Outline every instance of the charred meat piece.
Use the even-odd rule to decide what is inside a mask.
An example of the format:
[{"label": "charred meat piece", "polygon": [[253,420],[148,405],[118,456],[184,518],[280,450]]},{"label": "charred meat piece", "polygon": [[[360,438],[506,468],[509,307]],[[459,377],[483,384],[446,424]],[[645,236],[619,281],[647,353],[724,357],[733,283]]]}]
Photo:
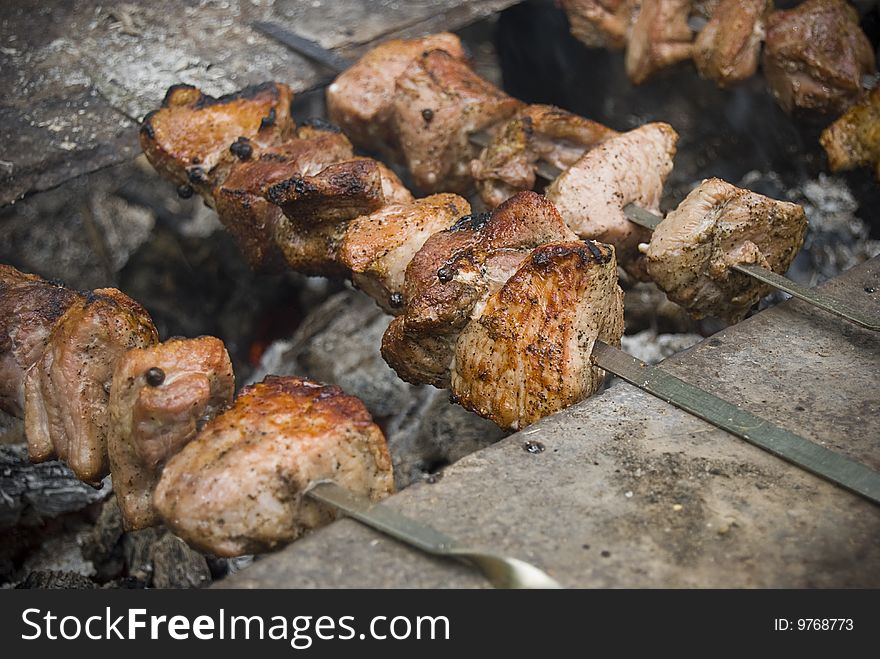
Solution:
[{"label": "charred meat piece", "polygon": [[627,37],[638,7],[638,0],[562,0],[561,4],[569,20],[571,32],[579,40],[587,46],[620,49],[626,45]]},{"label": "charred meat piece", "polygon": [[197,548],[223,557],[268,551],[299,538],[305,531],[327,524],[335,518],[335,512],[304,497],[304,493],[315,481],[332,480],[352,491],[378,500],[394,492],[391,463],[384,437],[361,402],[336,388],[297,378],[268,376],[263,382],[244,388],[231,409],[208,422],[195,439],[167,463],[155,492],[154,503],[164,521],[173,532]]},{"label": "charred meat piece", "polygon": [[157,345],[129,350],[119,360],[114,373],[110,396],[110,429],[108,435],[108,449],[114,488],[126,528],[132,531],[162,523],[152,504],[153,493],[165,463],[194,438],[203,425],[231,404],[234,392],[234,377],[230,359],[221,340],[205,336],[194,339],[172,339]]},{"label": "charred meat piece", "polygon": [[402,379],[415,384],[430,384],[442,388],[449,387],[450,368],[459,334],[471,319],[479,316],[487,298],[504,284],[535,247],[550,242],[571,240],[576,237],[567,227],[552,204],[533,192],[521,192],[490,213],[464,217],[451,227],[430,237],[406,267],[404,290],[404,313],[393,320],[383,337],[382,354]]},{"label": "charred meat piece", "polygon": [[288,86],[277,83],[263,83],[220,98],[214,98],[203,94],[196,88],[189,85],[176,85],[168,90],[161,108],[148,114],[143,120],[140,131],[140,143],[147,158],[160,174],[185,189],[198,191],[209,205],[213,205],[212,189],[224,180],[230,168],[238,159],[234,151],[242,152],[246,147],[229,149],[243,137],[250,146],[268,147],[279,143],[291,136],[294,126],[289,113],[293,94]]},{"label": "charred meat piece", "polygon": [[447,191],[461,193],[467,192],[473,185],[469,170],[470,161],[478,155],[479,149],[471,144],[468,138],[471,133],[487,129],[511,117],[522,105],[476,74],[466,63],[444,51],[434,50],[421,55],[398,77],[394,99],[393,126],[399,137],[404,160],[416,184],[427,192]]},{"label": "charred meat piece", "polygon": [[864,101],[853,107],[822,132],[820,142],[825,150],[832,171],[848,170],[860,166],[873,166],[877,181],[880,181],[880,88],[875,88]]},{"label": "charred meat piece", "polygon": [[217,213],[224,226],[235,238],[244,255],[255,269],[266,271],[277,271],[282,269],[285,259],[275,240],[278,223],[282,214],[279,207],[265,199],[265,191],[276,183],[298,176],[312,176],[333,164],[353,157],[352,146],[346,137],[337,131],[299,127],[296,138],[288,140],[280,145],[252,152],[249,158],[234,166],[228,176],[213,192]]},{"label": "charred meat piece", "polygon": [[731,322],[739,321],[758,300],[769,292],[769,287],[748,276],[731,270],[732,264],[757,264],[781,274],[787,270],[803,243],[807,222],[803,209],[797,204],[775,200],[737,187],[718,179],[708,179],[689,194],[682,203],[661,222],[647,248],[647,269],[652,278],[671,300],[681,305],[697,318],[712,314]]},{"label": "charred meat piece", "polygon": [[770,90],[784,109],[803,108],[826,112],[842,112],[863,96],[862,77],[876,71],[873,48],[859,26],[858,13],[846,0],[807,0],[792,10],[771,12],[767,20],[767,31],[764,55],[764,71]]},{"label": "charred meat piece", "polygon": [[348,273],[337,257],[337,249],[346,232],[349,221],[362,215],[367,215],[389,203],[408,203],[413,197],[392,171],[379,162],[368,158],[354,158],[331,166],[310,177],[293,177],[269,187],[266,194],[267,198],[276,203],[281,203],[284,214],[276,220],[275,242],[283,253],[287,263],[297,271],[314,275],[341,275]]},{"label": "charred meat piece", "polygon": [[632,28],[627,47],[625,60],[626,72],[632,82],[639,84],[651,77],[655,72],[684,60],[690,59],[693,52],[693,33],[687,23],[692,5],[692,0],[642,0],[641,5]]},{"label": "charred meat piece", "polygon": [[55,325],[45,350],[37,362],[27,373],[25,384],[25,426],[30,457],[36,462],[58,457],[69,465],[79,479],[96,485],[109,471],[106,441],[109,425],[108,405],[113,373],[117,362],[128,349],[145,347],[158,342],[157,333],[146,310],[116,289],[99,289],[78,299]]},{"label": "charred meat piece", "polygon": [[716,81],[719,85],[724,86],[745,80],[757,73],[761,44],[765,34],[766,17],[773,7],[773,0],[722,0],[714,9],[710,20],[700,32],[694,44],[694,60],[698,71],[702,77]]},{"label": "charred meat piece", "polygon": [[430,236],[451,226],[460,218],[470,212],[470,206],[465,199],[453,194],[439,194],[407,203],[390,204],[375,212],[352,220],[348,225],[338,250],[338,259],[350,272],[354,285],[368,293],[386,312],[397,315],[402,312],[405,271],[410,261]]},{"label": "charred meat piece", "polygon": [[24,384],[27,371],[37,362],[44,352],[54,327],[67,311],[82,296],[58,283],[49,282],[35,275],[23,273],[10,266],[0,264],[0,409],[19,418],[24,417]]},{"label": "charred meat piece", "polygon": [[327,90],[326,97],[328,115],[332,121],[340,126],[359,147],[396,158],[400,158],[397,134],[391,124],[396,80],[409,66],[412,62],[426,52],[433,50],[444,50],[456,59],[463,59],[465,55],[459,38],[451,33],[441,33],[416,39],[388,41],[370,50],[355,64],[337,77]]},{"label": "charred meat piece", "polygon": [[505,428],[519,429],[594,394],[604,379],[604,372],[592,363],[590,355],[597,339],[618,347],[624,330],[623,293],[617,283],[617,270],[613,247],[588,241],[545,244],[534,250],[504,285],[490,297],[481,313],[466,326],[457,342],[451,377],[452,396],[461,404]]},{"label": "charred meat piece", "polygon": [[573,165],[586,151],[618,133],[601,124],[578,116],[556,107],[544,105],[530,105],[503,126],[496,131],[490,143],[471,164],[471,173],[476,180],[482,199],[490,208],[494,208],[517,192],[535,188],[537,162],[544,161],[561,170]]},{"label": "charred meat piece", "polygon": [[558,177],[548,189],[546,198],[554,203],[570,228],[582,239],[590,239],[614,245],[618,262],[632,275],[640,279],[647,279],[638,244],[650,240],[650,231],[630,222],[622,209],[631,202],[649,210],[658,210],[665,179],[672,170],[672,162],[676,149],[677,133],[666,123],[650,123],[607,140],[587,153],[575,164]]}]

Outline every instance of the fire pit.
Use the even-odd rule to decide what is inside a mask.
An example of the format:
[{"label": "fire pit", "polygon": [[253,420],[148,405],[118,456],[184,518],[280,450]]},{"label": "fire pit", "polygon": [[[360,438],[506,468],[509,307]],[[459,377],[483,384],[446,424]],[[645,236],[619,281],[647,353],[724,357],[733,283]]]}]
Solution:
[{"label": "fire pit", "polygon": [[[460,3],[445,13],[425,2],[404,11],[391,2],[364,24],[336,7],[299,3],[211,6],[204,17],[184,7],[190,20],[220,20],[202,39],[171,29],[159,8],[80,4],[68,16],[86,62],[109,43],[123,50],[90,76],[60,66],[74,41],[62,35],[25,48],[21,8],[4,31],[4,54],[37,102],[31,110],[14,100],[1,110],[37,148],[25,159],[23,138],[3,137],[18,148],[3,156],[5,208],[0,209],[0,262],[82,289],[116,286],[146,307],[162,337],[216,335],[227,345],[240,386],[273,374],[303,376],[337,385],[363,401],[388,440],[402,507],[465,539],[502,549],[544,567],[564,584],[600,586],[862,586],[875,581],[880,558],[870,539],[880,528],[877,509],[613,380],[604,393],[512,436],[451,402],[443,390],[405,383],[382,361],[378,348],[391,318],[341,279],[254,273],[212,211],[196,197],[182,199],[134,152],[134,126],[170,84],[183,80],[219,95],[268,75],[303,90],[291,107],[296,121],[327,116],[322,86],[330,72],[292,54],[246,27],[251,20],[297,21],[298,31],[352,57],[389,37],[458,28],[479,73],[527,103],[552,103],[622,131],[653,121],[668,121],[682,137],[660,208],[671,211],[703,177],[718,177],[771,197],[796,202],[805,208],[810,231],[787,276],[814,287],[880,254],[880,188],[867,169],[830,175],[818,137],[828,119],[783,113],[758,77],[724,91],[682,64],[637,87],[627,80],[621,54],[585,47],[570,36],[565,15],[551,2]],[[224,585],[356,586],[479,585],[471,573],[421,558],[346,521],[306,538],[268,558],[220,559],[198,553],[163,528],[125,533],[108,478],[100,491],[81,485],[61,463],[27,464],[20,421],[0,416],[3,506],[0,580],[6,587],[201,587],[221,578]],[[876,336],[793,302],[778,292],[760,302],[766,311],[731,329],[717,319],[693,320],[653,285],[626,279],[626,350],[651,364],[664,360],[682,379],[711,382],[707,389],[876,468],[880,462],[869,440],[877,429],[878,408],[866,395],[876,386]],[[845,559],[829,540],[844,529],[861,558],[859,565],[808,577],[768,555],[766,536],[771,525],[792,545],[787,561],[818,569]],[[876,303],[879,284],[876,258],[831,284],[861,304]],[[159,32],[181,45],[175,56],[135,66]],[[327,569],[336,560],[354,565],[368,556],[375,567],[368,576]],[[864,12],[863,25],[876,48],[879,20],[876,7]],[[712,566],[732,555],[739,565],[720,576]],[[72,119],[61,124],[57,98],[68,98]],[[223,38],[248,44],[242,54],[227,54]],[[807,533],[816,533],[818,548],[794,547]],[[835,369],[850,372],[848,383],[831,376]],[[323,28],[339,12],[332,34]],[[369,549],[342,556],[354,544]]]}]

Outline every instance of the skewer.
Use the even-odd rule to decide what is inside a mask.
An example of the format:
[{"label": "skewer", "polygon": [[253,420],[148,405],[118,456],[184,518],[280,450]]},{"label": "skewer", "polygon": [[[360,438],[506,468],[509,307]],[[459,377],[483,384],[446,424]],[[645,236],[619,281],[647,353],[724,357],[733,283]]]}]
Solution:
[{"label": "skewer", "polygon": [[[594,346],[591,358],[597,366],[656,397],[714,425],[719,428],[880,505],[880,473],[868,467],[777,426],[700,388],[680,380],[661,367],[647,365],[630,355],[598,340]],[[781,288],[776,281],[781,278],[786,287],[781,290],[797,290],[805,300],[870,329],[880,330],[880,325],[848,310],[847,305],[835,298],[806,289],[768,270],[754,266],[737,266],[744,273]],[[274,24],[254,23],[255,28],[291,49],[339,73],[349,67],[352,62]],[[659,216],[630,204],[624,210],[629,219],[652,230],[663,220]],[[562,172],[545,162],[538,161],[537,172],[542,178],[554,181]],[[490,137],[482,131],[468,136],[475,146],[486,147]]]}]

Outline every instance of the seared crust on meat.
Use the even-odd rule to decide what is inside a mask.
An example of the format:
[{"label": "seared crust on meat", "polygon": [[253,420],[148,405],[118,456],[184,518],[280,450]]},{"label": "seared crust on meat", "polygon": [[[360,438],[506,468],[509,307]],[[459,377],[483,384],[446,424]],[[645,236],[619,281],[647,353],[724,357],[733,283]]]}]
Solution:
[{"label": "seared crust on meat", "polygon": [[281,207],[286,217],[301,226],[310,227],[320,224],[341,222],[375,211],[384,204],[381,172],[376,161],[362,158],[342,162],[330,165],[316,174],[309,176],[297,175],[267,187],[266,197],[269,201]]},{"label": "seared crust on meat", "polygon": [[110,427],[108,435],[108,449],[114,489],[126,529],[133,530],[159,524],[161,520],[152,505],[153,492],[165,463],[195,437],[198,430],[231,403],[234,392],[234,377],[231,362],[222,340],[212,337],[205,336],[192,339],[173,338],[157,345],[129,350],[119,359],[114,373],[110,396]]},{"label": "seared crust on meat", "polygon": [[465,199],[453,194],[440,194],[406,203],[390,204],[375,212],[352,220],[347,227],[338,249],[337,258],[349,271],[354,285],[366,292],[387,312],[393,314],[401,313],[404,300],[403,293],[406,268],[416,253],[432,235],[450,227],[460,218],[470,212],[470,206]]},{"label": "seared crust on meat", "polygon": [[689,27],[687,21],[692,5],[692,0],[641,0],[639,9],[629,35],[625,60],[626,72],[632,82],[639,84],[645,81],[658,71],[674,64],[691,58],[693,51],[693,33]]},{"label": "seared crust on meat", "polygon": [[827,154],[829,165],[832,171],[848,170],[860,166],[873,166],[877,181],[880,181],[880,87],[876,87],[864,101],[849,110],[821,133],[820,141]]},{"label": "seared crust on meat", "polygon": [[622,208],[632,202],[648,210],[658,211],[665,180],[672,169],[678,135],[667,123],[648,123],[638,128],[610,138],[588,152],[575,164],[559,176],[547,190],[547,199],[554,203],[570,228],[581,238],[614,244],[617,261],[632,275],[640,279],[647,279],[643,258],[638,249],[639,244],[650,240],[650,231],[635,224],[626,218]]},{"label": "seared crust on meat", "polygon": [[208,422],[196,438],[166,464],[154,496],[154,505],[172,531],[195,547],[224,557],[267,551],[294,540],[308,530],[329,523],[336,516],[335,512],[302,496],[312,483],[330,479],[352,491],[378,500],[394,492],[391,463],[384,437],[361,402],[336,388],[297,378],[269,376],[263,382],[244,388],[231,409]]},{"label": "seared crust on meat", "polygon": [[394,100],[393,127],[399,137],[404,160],[417,186],[428,192],[446,191],[464,193],[473,187],[469,166],[471,160],[478,155],[479,149],[468,142],[471,133],[487,129],[512,116],[522,104],[479,76],[463,61],[442,50],[434,50],[417,57],[397,79]]},{"label": "seared crust on meat", "polygon": [[773,6],[773,0],[721,0],[713,10],[711,18],[697,36],[694,45],[694,62],[699,73],[702,77],[716,81],[722,87],[748,79],[756,73],[758,67],[761,44],[765,34],[766,19]]},{"label": "seared crust on meat", "polygon": [[24,385],[26,373],[43,354],[54,327],[67,311],[82,296],[56,282],[49,282],[35,275],[23,273],[10,266],[0,264],[0,409],[19,418],[24,417]]},{"label": "seared crust on meat", "polygon": [[338,76],[327,89],[326,96],[328,114],[360,147],[400,159],[398,135],[391,124],[396,80],[417,57],[430,50],[444,50],[454,58],[463,59],[465,54],[460,41],[456,35],[446,32],[409,40],[389,40],[370,50],[356,63]]},{"label": "seared crust on meat", "polygon": [[145,116],[140,129],[140,143],[147,158],[160,174],[179,185],[188,186],[200,193],[208,204],[213,205],[212,189],[223,180],[237,158],[229,149],[242,136],[259,147],[266,147],[277,144],[290,136],[294,127],[290,114],[290,105],[294,95],[287,85],[271,82],[245,88],[236,93],[216,98],[205,95],[191,85],[177,85],[169,88],[161,108]]},{"label": "seared crust on meat", "polygon": [[119,358],[129,349],[151,345],[158,340],[157,332],[145,309],[116,289],[98,289],[79,298],[55,325],[42,356],[28,372],[25,382],[25,428],[31,460],[37,462],[57,457],[65,461],[82,481],[97,484],[108,472],[106,440],[109,423],[108,402],[114,368]]},{"label": "seared crust on meat", "polygon": [[350,219],[367,215],[386,204],[404,204],[412,202],[412,196],[392,171],[379,162],[368,158],[353,158],[344,162],[329,166],[312,177],[293,177],[267,187],[266,196],[276,201],[288,199],[283,207],[287,212],[276,219],[274,239],[289,266],[302,273],[313,275],[347,275],[346,264],[340,263],[337,253],[339,242],[345,237]]},{"label": "seared crust on meat", "polygon": [[763,62],[764,73],[771,91],[785,110],[790,111],[795,107],[827,112],[842,112],[863,97],[862,77],[877,71],[873,47],[859,25],[858,12],[845,0],[807,0],[792,9],[772,12],[768,17]]},{"label": "seared crust on meat", "polygon": [[352,158],[353,148],[347,138],[337,130],[319,130],[309,127],[302,127],[297,130],[297,137],[279,145],[257,151],[250,147],[245,151],[249,156],[233,167],[227,177],[213,192],[217,213],[224,226],[234,237],[253,268],[264,271],[280,271],[285,264],[284,256],[276,241],[276,233],[281,211],[279,207],[265,199],[266,190],[276,183],[298,176],[314,175],[335,162]]},{"label": "seared crust on meat", "polygon": [[519,429],[593,394],[604,380],[604,372],[592,363],[590,355],[597,339],[618,347],[624,330],[623,293],[617,283],[617,273],[613,247],[597,243],[576,241],[543,245],[535,249],[497,293],[489,298],[482,313],[465,327],[457,341],[451,377],[451,388],[456,402],[505,428]]},{"label": "seared crust on meat", "polygon": [[478,216],[467,216],[448,229],[431,236],[413,258],[406,269],[404,289],[405,312],[393,321],[383,337],[382,354],[402,379],[415,384],[431,384],[440,388],[449,385],[449,369],[458,335],[490,294],[498,290],[534,248],[548,242],[571,240],[575,238],[555,209],[546,199],[532,192],[521,192],[490,213]]},{"label": "seared crust on meat", "polygon": [[647,269],[652,278],[671,300],[681,305],[697,318],[713,314],[732,323],[740,320],[759,299],[770,292],[770,288],[751,277],[731,270],[731,264],[757,264],[783,275],[802,246],[807,226],[804,210],[797,204],[775,200],[734,186],[719,179],[707,179],[686,197],[684,201],[661,222],[647,248]]},{"label": "seared crust on meat", "polygon": [[560,0],[569,21],[572,34],[587,46],[620,49],[626,45],[627,38],[638,4],[637,0]]},{"label": "seared crust on meat", "polygon": [[561,170],[571,166],[589,149],[618,133],[610,128],[553,106],[543,105],[529,105],[508,122],[496,130],[489,144],[470,165],[472,175],[476,181],[482,199],[490,208],[494,208],[517,192],[535,188],[537,163],[542,160]]}]

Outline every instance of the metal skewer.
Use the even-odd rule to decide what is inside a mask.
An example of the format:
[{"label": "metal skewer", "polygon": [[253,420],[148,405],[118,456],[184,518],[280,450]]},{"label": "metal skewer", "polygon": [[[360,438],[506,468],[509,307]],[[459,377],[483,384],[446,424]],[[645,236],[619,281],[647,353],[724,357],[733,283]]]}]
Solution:
[{"label": "metal skewer", "polygon": [[322,503],[335,507],[351,517],[379,531],[430,554],[453,558],[477,567],[496,588],[525,589],[557,589],[561,587],[556,581],[535,566],[520,560],[462,547],[452,538],[427,525],[405,516],[391,508],[354,493],[330,481],[315,483],[305,494]]}]

